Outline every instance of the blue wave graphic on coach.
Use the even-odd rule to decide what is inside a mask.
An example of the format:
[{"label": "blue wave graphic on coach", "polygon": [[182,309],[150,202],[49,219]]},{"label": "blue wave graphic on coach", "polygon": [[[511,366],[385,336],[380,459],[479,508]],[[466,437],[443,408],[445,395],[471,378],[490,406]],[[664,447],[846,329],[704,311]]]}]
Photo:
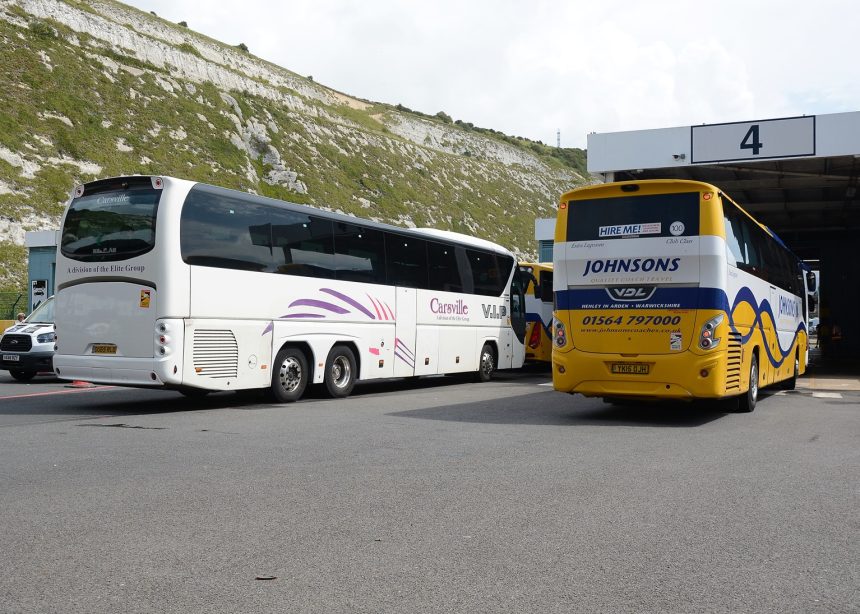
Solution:
[{"label": "blue wave graphic on coach", "polygon": [[[777,320],[774,316],[770,303],[766,298],[758,305],[753,293],[749,287],[744,286],[738,292],[730,310],[724,309],[728,315],[730,326],[733,332],[739,332],[734,322],[734,313],[738,306],[745,303],[749,305],[755,313],[755,318],[748,334],[741,337],[741,344],[745,345],[758,329],[764,340],[763,346],[768,359],[775,368],[782,365],[792,352],[794,346],[801,331],[807,332],[805,324],[802,320],[795,331],[788,350],[783,350],[778,336],[775,332],[780,355],[777,359],[772,353],[763,326],[762,315],[766,313],[771,319],[775,326]],[[725,292],[721,291],[723,295],[726,308],[728,305],[728,300]]]},{"label": "blue wave graphic on coach", "polygon": [[[733,332],[739,333],[733,317],[735,311],[741,304],[748,304],[756,315],[747,335],[741,337],[741,343],[746,344],[753,335],[758,330],[766,340],[762,319],[763,314],[768,314],[772,322],[777,323],[768,299],[764,299],[759,305],[750,287],[743,286],[737,293],[730,308],[728,297],[723,289],[703,287],[698,288],[684,287],[680,288],[668,287],[658,287],[648,299],[643,301],[617,301],[603,288],[570,289],[556,292],[556,303],[561,310],[590,310],[609,309],[622,307],[633,309],[711,309],[721,311],[728,315],[729,325]],[[781,366],[789,355],[801,331],[806,331],[806,325],[801,321],[796,329],[788,350],[783,350],[777,334],[777,344],[779,348],[779,357],[774,356],[768,343],[763,344],[765,352],[771,364],[775,367]]]}]

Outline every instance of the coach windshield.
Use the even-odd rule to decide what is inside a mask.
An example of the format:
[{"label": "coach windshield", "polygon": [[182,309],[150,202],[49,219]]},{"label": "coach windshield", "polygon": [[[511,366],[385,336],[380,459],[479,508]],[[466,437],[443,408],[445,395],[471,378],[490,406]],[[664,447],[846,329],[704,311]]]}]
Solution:
[{"label": "coach windshield", "polygon": [[85,192],[71,201],[64,223],[61,238],[61,253],[68,258],[84,262],[117,261],[129,259],[150,251],[154,245],[157,207],[162,191],[153,187],[150,179],[143,181],[128,180],[106,184],[101,182],[88,185]]}]

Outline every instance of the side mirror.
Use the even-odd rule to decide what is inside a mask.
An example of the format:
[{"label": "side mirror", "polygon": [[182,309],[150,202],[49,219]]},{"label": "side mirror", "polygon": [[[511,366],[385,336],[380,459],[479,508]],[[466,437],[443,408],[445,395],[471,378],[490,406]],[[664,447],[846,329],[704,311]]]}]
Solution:
[{"label": "side mirror", "polygon": [[816,277],[813,271],[806,271],[806,278],[807,288],[809,292],[814,292],[816,289]]},{"label": "side mirror", "polygon": [[542,302],[552,302],[554,297],[552,283],[546,284],[546,283],[541,285],[540,290],[541,290],[540,295]]},{"label": "side mirror", "polygon": [[541,291],[539,296],[542,302],[552,302],[554,298],[553,291],[553,276],[552,272],[546,271],[542,271],[540,275],[540,285]]}]

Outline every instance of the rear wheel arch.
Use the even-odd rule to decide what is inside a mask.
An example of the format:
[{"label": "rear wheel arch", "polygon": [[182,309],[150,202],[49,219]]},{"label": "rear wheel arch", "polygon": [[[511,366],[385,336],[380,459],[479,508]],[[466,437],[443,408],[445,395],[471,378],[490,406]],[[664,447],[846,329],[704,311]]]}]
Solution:
[{"label": "rear wheel arch", "polygon": [[353,353],[354,358],[356,365],[356,375],[355,380],[360,380],[359,376],[361,372],[362,363],[361,362],[361,354],[355,342],[351,340],[336,341],[331,347],[340,346],[349,348]]},{"label": "rear wheel arch", "polygon": [[281,344],[281,346],[274,351],[272,355],[272,363],[274,363],[278,354],[285,349],[291,348],[301,350],[304,354],[307,361],[308,375],[308,381],[312,383],[315,370],[315,355],[311,347],[307,342],[301,341],[292,341],[288,340]]}]

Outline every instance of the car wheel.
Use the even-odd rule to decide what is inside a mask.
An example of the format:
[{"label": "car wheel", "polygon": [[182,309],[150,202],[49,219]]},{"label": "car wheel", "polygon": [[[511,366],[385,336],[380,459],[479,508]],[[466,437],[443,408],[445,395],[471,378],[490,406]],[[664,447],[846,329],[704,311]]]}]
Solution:
[{"label": "car wheel", "polygon": [[297,348],[282,348],[278,354],[273,367],[271,389],[276,401],[284,403],[293,402],[301,398],[307,385],[309,376],[308,364],[304,352]]},{"label": "car wheel", "polygon": [[757,401],[759,388],[758,381],[759,374],[758,367],[758,358],[754,354],[751,359],[749,377],[749,386],[747,392],[739,398],[739,403],[738,410],[745,413],[752,412],[755,408]]},{"label": "car wheel", "polygon": [[355,384],[357,376],[357,368],[354,354],[350,348],[345,346],[335,346],[329,354],[326,363],[324,380],[327,391],[333,398],[344,398],[350,394]]},{"label": "car wheel", "polygon": [[486,382],[490,381],[496,369],[496,361],[495,354],[491,345],[489,344],[484,344],[481,351],[477,378],[479,382]]},{"label": "car wheel", "polygon": [[36,371],[14,369],[10,369],[9,372],[10,374],[15,380],[23,382],[29,381],[35,377]]}]

